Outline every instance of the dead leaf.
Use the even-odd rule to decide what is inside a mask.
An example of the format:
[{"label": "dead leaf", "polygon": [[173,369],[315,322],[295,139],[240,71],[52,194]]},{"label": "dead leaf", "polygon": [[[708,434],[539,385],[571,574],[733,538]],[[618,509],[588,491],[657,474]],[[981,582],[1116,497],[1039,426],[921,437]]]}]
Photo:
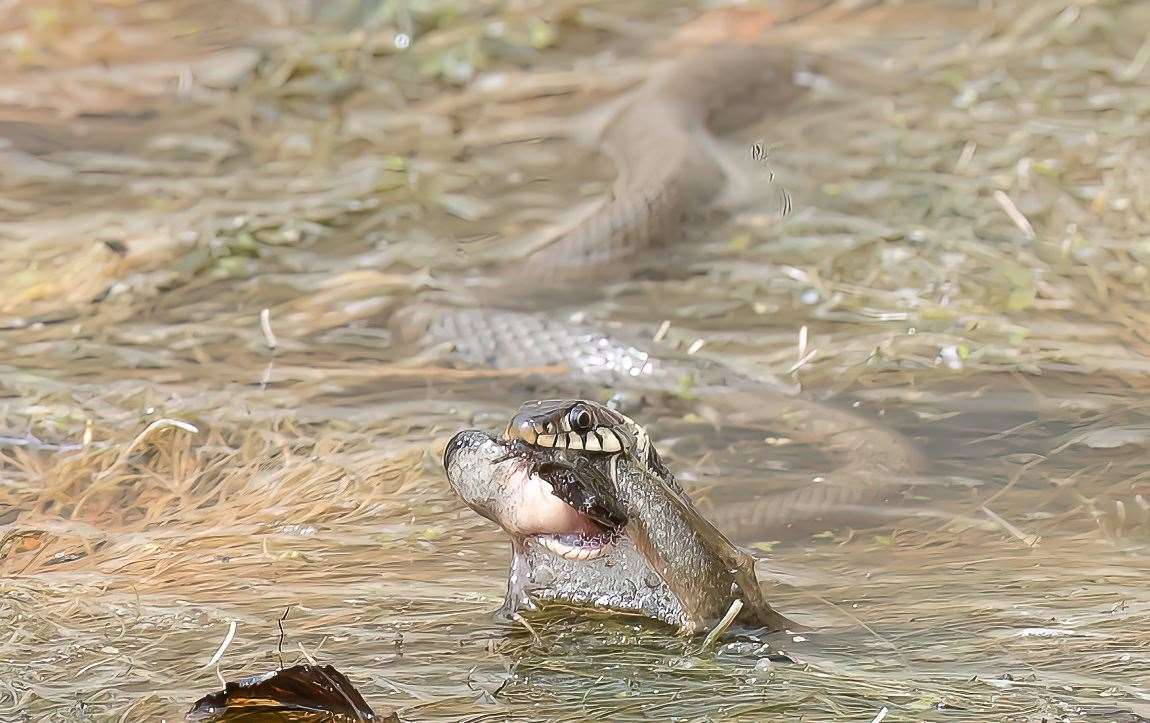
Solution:
[{"label": "dead leaf", "polygon": [[296,720],[399,722],[394,712],[383,718],[378,717],[347,678],[332,666],[297,665],[274,672],[261,674],[226,683],[224,690],[207,695],[195,703],[187,715],[187,720],[242,721],[246,722]]}]

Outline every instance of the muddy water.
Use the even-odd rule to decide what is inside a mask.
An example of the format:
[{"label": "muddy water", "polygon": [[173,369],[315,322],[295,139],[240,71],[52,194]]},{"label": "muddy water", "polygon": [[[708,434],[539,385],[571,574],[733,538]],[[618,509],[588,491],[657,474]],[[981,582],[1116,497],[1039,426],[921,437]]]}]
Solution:
[{"label": "muddy water", "polygon": [[[342,669],[379,711],[398,707],[404,720],[875,720],[1137,720],[1150,715],[1150,561],[1147,262],[1147,12],[1139,3],[913,3],[813,16],[794,42],[829,58],[807,99],[727,143],[749,179],[749,195],[732,214],[701,220],[639,278],[572,298],[514,299],[557,315],[654,331],[669,321],[664,342],[889,426],[912,438],[928,460],[890,502],[827,529],[748,532],[770,599],[814,632],[701,649],[653,625],[557,613],[531,619],[534,632],[497,626],[488,615],[502,597],[506,541],[449,495],[437,459],[444,440],[462,426],[498,427],[523,398],[612,390],[560,381],[551,371],[463,367],[446,350],[397,343],[387,328],[391,311],[415,299],[485,288],[492,267],[521,255],[533,230],[608,188],[612,166],[565,132],[642,76],[670,35],[701,12],[688,4],[575,4],[537,16],[506,8],[416,8],[360,15],[353,31],[303,22],[298,7],[271,3],[228,10],[175,2],[137,8],[98,3],[18,4],[2,29],[12,48],[0,135],[0,280],[0,719],[172,719],[220,682],[310,657]],[[764,430],[714,425],[705,405],[649,403],[636,409],[681,480],[714,510],[808,484],[827,470],[825,454]],[[746,150],[757,141],[771,150],[764,164]],[[783,650],[801,664],[770,660]]]}]

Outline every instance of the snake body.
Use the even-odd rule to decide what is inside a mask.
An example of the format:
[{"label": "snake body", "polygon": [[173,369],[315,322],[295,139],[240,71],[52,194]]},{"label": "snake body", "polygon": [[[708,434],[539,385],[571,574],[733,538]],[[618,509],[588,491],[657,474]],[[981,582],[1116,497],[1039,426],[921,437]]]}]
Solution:
[{"label": "snake body", "polygon": [[781,103],[797,94],[791,79],[791,60],[784,52],[757,46],[717,46],[696,53],[652,78],[626,103],[604,129],[600,144],[603,152],[615,162],[618,174],[608,197],[596,211],[567,233],[527,257],[512,269],[513,277],[547,283],[596,279],[658,243],[676,237],[689,214],[713,199],[724,188],[724,172],[707,148],[712,131],[743,124],[761,114],[765,97]]},{"label": "snake body", "polygon": [[[835,470],[797,491],[768,497],[730,509],[719,509],[712,515],[719,527],[740,539],[778,537],[791,527],[812,521],[822,524],[837,511],[851,512],[881,500],[890,490],[890,481],[916,470],[920,457],[906,438],[855,414],[773,391],[718,364],[690,356],[665,353],[647,341],[651,335],[608,333],[594,325],[569,322],[552,315],[423,303],[399,311],[392,324],[402,336],[434,343],[450,342],[457,357],[468,364],[506,368],[564,365],[569,381],[651,393],[677,389],[689,378],[692,393],[740,424],[761,425],[822,447],[835,462]],[[675,234],[685,218],[714,199],[723,187],[723,167],[707,152],[713,133],[738,126],[797,95],[788,54],[755,46],[724,46],[690,54],[647,83],[619,111],[603,132],[602,147],[617,165],[618,175],[608,199],[579,225],[515,265],[505,276],[511,286],[528,279],[548,285],[589,283]]]}]

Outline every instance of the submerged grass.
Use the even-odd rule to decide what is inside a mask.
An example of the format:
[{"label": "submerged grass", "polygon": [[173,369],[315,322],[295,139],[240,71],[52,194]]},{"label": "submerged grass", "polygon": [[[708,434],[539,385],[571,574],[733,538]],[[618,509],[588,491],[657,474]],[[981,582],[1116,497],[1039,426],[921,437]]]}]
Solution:
[{"label": "submerged grass", "polygon": [[[547,390],[554,369],[488,371],[444,366],[440,352],[394,344],[385,324],[388,312],[413,295],[455,289],[457,275],[520,250],[496,240],[523,237],[610,177],[602,161],[567,140],[504,141],[567,127],[550,119],[589,109],[643,75],[633,47],[654,47],[697,9],[660,3],[330,3],[312,24],[289,3],[172,3],[11,2],[0,29],[7,83],[3,95],[0,297],[0,719],[171,720],[225,680],[312,658],[343,670],[378,712],[399,707],[403,720],[749,720],[806,718],[824,720],[1133,720],[1150,715],[1150,593],[1144,583],[1150,518],[1147,298],[1150,216],[1145,2],[938,2],[830,4],[798,42],[830,58],[812,96],[761,130],[771,148],[767,170],[744,154],[761,187],[756,200],[694,244],[672,251],[691,276],[620,285],[584,314],[647,323],[666,343],[825,395],[845,393],[917,439],[934,463],[908,494],[933,514],[883,528],[761,543],[770,599],[816,632],[761,641],[720,641],[712,651],[633,621],[572,617],[559,610],[504,628],[486,617],[501,595],[504,541],[449,496],[437,458],[446,435],[467,424],[493,428],[521,398]],[[663,420],[654,429],[686,483],[721,479],[802,484],[818,471],[816,451],[782,440],[765,460],[732,442],[697,458],[677,452],[680,437],[707,433],[697,420]],[[795,210],[778,217],[778,186],[786,188]]]}]

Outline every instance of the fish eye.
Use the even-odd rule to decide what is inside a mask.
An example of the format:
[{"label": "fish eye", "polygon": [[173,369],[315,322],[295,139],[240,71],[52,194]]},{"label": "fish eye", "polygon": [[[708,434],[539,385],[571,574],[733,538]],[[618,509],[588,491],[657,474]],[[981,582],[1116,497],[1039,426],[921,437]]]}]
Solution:
[{"label": "fish eye", "polygon": [[580,433],[590,432],[593,427],[593,421],[591,412],[584,405],[575,405],[568,413],[568,420],[573,431]]}]

